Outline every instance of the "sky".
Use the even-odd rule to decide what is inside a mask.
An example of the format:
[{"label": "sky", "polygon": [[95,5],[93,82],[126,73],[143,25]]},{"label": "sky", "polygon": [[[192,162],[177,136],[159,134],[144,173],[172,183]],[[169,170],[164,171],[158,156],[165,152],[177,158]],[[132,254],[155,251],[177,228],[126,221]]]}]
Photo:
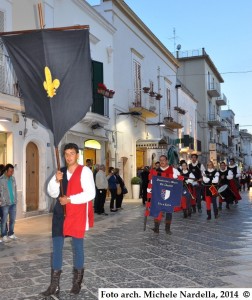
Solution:
[{"label": "sky", "polygon": [[[171,53],[176,49],[177,45],[181,45],[181,51],[187,51],[204,48],[207,53],[210,57],[224,80],[221,86],[221,91],[227,98],[228,106],[222,106],[222,109],[231,109],[235,114],[235,123],[240,124],[240,129],[247,129],[252,135],[252,94],[250,89],[252,88],[252,0],[178,0],[124,0],[127,4],[149,28],[166,47]],[[100,0],[87,0],[91,5],[95,4],[99,4]]]}]

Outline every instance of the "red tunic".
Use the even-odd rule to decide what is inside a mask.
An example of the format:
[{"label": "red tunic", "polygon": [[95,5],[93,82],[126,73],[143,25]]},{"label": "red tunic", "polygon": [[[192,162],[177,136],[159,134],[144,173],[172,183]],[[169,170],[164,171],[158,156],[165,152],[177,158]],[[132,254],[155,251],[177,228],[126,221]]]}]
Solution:
[{"label": "red tunic", "polygon": [[[66,204],[66,214],[63,227],[63,236],[71,236],[77,238],[84,238],[86,228],[87,220],[89,223],[89,227],[93,227],[94,221],[94,216],[92,200],[87,203],[81,204],[74,204],[70,203]],[[78,165],[68,182],[66,195],[69,196],[78,194],[84,191],[81,185],[81,175],[83,166]]]}]

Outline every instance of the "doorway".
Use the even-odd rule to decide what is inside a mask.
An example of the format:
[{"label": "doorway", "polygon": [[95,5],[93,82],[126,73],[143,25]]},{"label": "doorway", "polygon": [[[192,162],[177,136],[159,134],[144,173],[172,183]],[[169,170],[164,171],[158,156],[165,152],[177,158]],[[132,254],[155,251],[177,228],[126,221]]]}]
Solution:
[{"label": "doorway", "polygon": [[92,170],[93,168],[93,167],[96,163],[96,150],[94,149],[89,148],[85,148],[84,151],[84,164],[86,164],[86,159],[90,159],[92,163]]},{"label": "doorway", "polygon": [[39,155],[37,146],[33,142],[29,142],[27,145],[26,150],[26,210],[27,212],[31,211],[35,211],[38,210],[39,204]]}]

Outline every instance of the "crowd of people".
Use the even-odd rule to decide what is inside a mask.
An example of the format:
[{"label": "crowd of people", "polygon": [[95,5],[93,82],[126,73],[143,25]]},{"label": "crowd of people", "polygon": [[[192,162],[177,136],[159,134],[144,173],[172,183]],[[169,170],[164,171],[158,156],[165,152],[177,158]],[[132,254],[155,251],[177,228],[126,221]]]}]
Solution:
[{"label": "crowd of people", "polygon": [[[206,168],[199,162],[197,154],[192,154],[190,164],[182,159],[176,167],[169,165],[167,156],[161,155],[158,162],[156,162],[154,167],[145,166],[139,176],[142,181],[141,190],[141,194],[143,205],[150,207],[152,201],[156,201],[159,199],[152,199],[152,180],[153,176],[161,176],[169,178],[174,178],[183,181],[183,187],[180,205],[179,207],[174,207],[174,212],[182,211],[184,218],[191,217],[193,213],[197,213],[202,214],[202,201],[204,201],[206,210],[207,220],[212,220],[212,213],[215,219],[219,217],[219,213],[223,208],[223,203],[225,203],[225,207],[229,210],[232,204],[237,205],[239,200],[241,200],[240,191],[250,190],[250,184],[251,176],[249,172],[241,171],[234,159],[230,159],[228,165],[224,161],[220,163],[218,168],[214,165],[212,161],[208,161]],[[171,234],[171,229],[172,213],[165,213],[165,230],[167,234]],[[154,218],[154,228],[152,228],[155,233],[159,233],[160,223],[164,214],[160,212],[159,216]]]},{"label": "crowd of people", "polygon": [[93,168],[91,159],[86,159],[86,164],[93,172],[94,179],[96,190],[96,195],[94,201],[94,212],[99,215],[103,215],[107,216],[108,215],[105,211],[104,207],[106,199],[108,192],[110,193],[110,212],[116,212],[122,209],[122,204],[124,195],[127,191],[124,181],[119,173],[119,168],[109,167],[108,171],[108,175],[106,175],[106,170],[105,165],[101,164],[95,164]]}]

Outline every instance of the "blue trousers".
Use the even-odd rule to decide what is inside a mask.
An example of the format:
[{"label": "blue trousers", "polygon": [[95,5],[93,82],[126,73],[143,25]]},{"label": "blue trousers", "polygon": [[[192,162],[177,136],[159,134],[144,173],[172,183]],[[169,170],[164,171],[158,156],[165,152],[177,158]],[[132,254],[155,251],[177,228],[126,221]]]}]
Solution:
[{"label": "blue trousers", "polygon": [[[55,270],[60,270],[62,269],[63,255],[64,237],[60,236],[58,237],[54,237],[52,238],[53,244],[52,265],[52,269]],[[82,238],[76,238],[72,237],[73,258],[73,262],[74,268],[79,270],[83,268],[84,264],[84,239]]]},{"label": "blue trousers", "polygon": [[8,235],[10,236],[14,234],[14,228],[16,217],[16,204],[11,204],[13,205],[9,205],[3,206],[1,207],[2,211],[1,229],[1,233],[2,237],[6,236],[7,235],[7,231],[6,227],[8,218],[9,215],[9,228]]}]

